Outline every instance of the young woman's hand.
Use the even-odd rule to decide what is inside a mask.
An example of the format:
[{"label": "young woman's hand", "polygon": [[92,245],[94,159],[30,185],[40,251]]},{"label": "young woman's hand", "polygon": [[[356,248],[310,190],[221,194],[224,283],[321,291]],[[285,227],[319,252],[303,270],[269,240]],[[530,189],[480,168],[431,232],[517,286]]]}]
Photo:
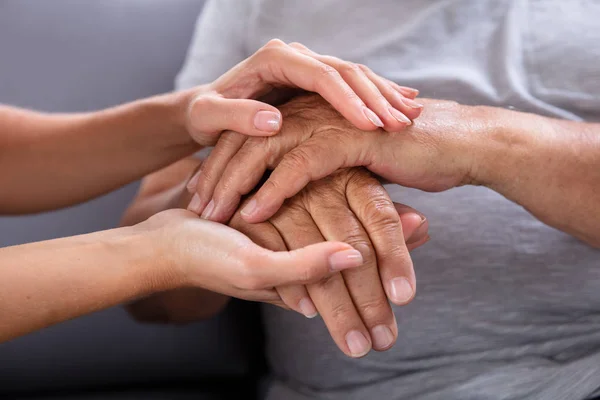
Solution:
[{"label": "young woman's hand", "polygon": [[288,252],[273,252],[257,245],[244,235],[226,226],[201,219],[195,214],[185,210],[176,209],[162,212],[137,225],[132,227],[134,233],[142,235],[146,243],[154,249],[156,258],[156,265],[166,269],[173,274],[173,287],[197,287],[247,300],[269,302],[279,298],[273,287],[287,284],[316,282],[334,273],[362,265],[362,254],[343,242],[324,242]]},{"label": "young woman's hand", "polygon": [[283,124],[280,111],[272,105],[256,100],[269,98],[272,103],[290,95],[283,87],[318,93],[344,117],[359,129],[370,131],[380,128],[390,131],[399,131],[411,124],[419,115],[423,106],[413,100],[419,94],[417,90],[400,86],[377,75],[366,67],[332,57],[317,54],[298,43],[287,44],[274,38],[255,53],[210,84],[192,89],[184,93],[186,99],[183,103],[187,108],[186,120],[187,130],[195,141],[204,146],[214,145],[222,131],[231,130],[252,136],[269,136],[277,133]]}]

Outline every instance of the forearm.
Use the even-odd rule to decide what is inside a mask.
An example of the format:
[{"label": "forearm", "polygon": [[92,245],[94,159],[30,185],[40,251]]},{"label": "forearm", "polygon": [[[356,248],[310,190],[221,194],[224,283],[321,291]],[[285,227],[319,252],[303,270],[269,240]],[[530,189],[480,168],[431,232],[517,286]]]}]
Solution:
[{"label": "forearm", "polygon": [[178,283],[168,267],[160,264],[161,258],[154,247],[147,244],[145,238],[132,228],[121,228],[115,230],[0,249],[0,342],[73,318],[122,303],[151,293],[172,288]]},{"label": "forearm", "polygon": [[70,205],[96,197],[137,179],[199,149],[187,132],[185,125],[185,108],[188,92],[153,97],[98,112],[75,114],[45,114],[5,107],[0,108],[0,213],[23,213],[43,211]]},{"label": "forearm", "polygon": [[600,124],[565,121],[505,110],[492,109],[494,122],[479,150],[474,174],[476,183],[485,185],[521,205],[543,222],[572,235],[596,247],[600,247],[600,148]]}]

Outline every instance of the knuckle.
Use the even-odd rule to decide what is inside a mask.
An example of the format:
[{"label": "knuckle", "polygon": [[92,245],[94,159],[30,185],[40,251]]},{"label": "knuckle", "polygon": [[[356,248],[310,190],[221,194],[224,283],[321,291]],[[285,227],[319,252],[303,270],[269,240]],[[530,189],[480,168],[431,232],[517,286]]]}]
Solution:
[{"label": "knuckle", "polygon": [[263,47],[264,48],[281,48],[286,46],[285,42],[277,38],[272,38],[274,39],[270,39]]},{"label": "knuckle", "polygon": [[364,235],[357,233],[352,234],[348,234],[343,241],[351,246],[360,252],[365,262],[365,265],[374,260],[375,256],[374,250],[371,244],[368,240]]},{"label": "knuckle", "polygon": [[378,296],[377,298],[367,299],[363,301],[357,303],[357,308],[359,312],[363,317],[368,326],[371,324],[376,325],[381,322],[382,322],[391,316],[391,309],[388,302],[386,298]]},{"label": "knuckle", "polygon": [[371,71],[371,69],[365,65],[363,64],[355,64],[357,65],[359,69],[365,73],[370,73]]},{"label": "knuckle", "polygon": [[212,96],[202,95],[199,96],[195,97],[192,102],[192,111],[198,110],[199,111],[204,111],[206,107],[211,105],[215,102]]},{"label": "knuckle", "polygon": [[318,267],[313,265],[314,266],[303,266],[298,269],[297,274],[298,280],[301,282],[310,282],[312,281],[319,276],[319,269]]},{"label": "knuckle", "polygon": [[340,81],[341,77],[340,73],[336,69],[329,65],[325,64],[321,64],[318,69],[318,77],[316,81],[317,88],[322,88],[327,85],[334,81]]},{"label": "knuckle", "polygon": [[392,202],[386,197],[382,195],[369,199],[371,200],[363,205],[363,212],[365,223],[379,229],[397,229],[397,227],[400,223],[400,218]]},{"label": "knuckle", "polygon": [[246,290],[259,290],[264,288],[264,284],[263,280],[259,277],[256,271],[255,265],[261,265],[251,261],[247,258],[243,258],[240,262],[238,266],[238,276],[237,283],[240,288]]},{"label": "knuckle", "polygon": [[304,170],[308,168],[311,156],[306,148],[299,147],[286,154],[283,158],[281,164],[293,170],[299,169]]},{"label": "knuckle", "polygon": [[340,72],[344,75],[351,75],[362,74],[362,70],[361,69],[357,64],[349,62],[343,62],[340,66]]},{"label": "knuckle", "polygon": [[330,312],[329,314],[333,320],[340,321],[346,321],[350,320],[355,312],[355,305],[351,302],[341,302],[343,303],[338,303],[331,306]]}]

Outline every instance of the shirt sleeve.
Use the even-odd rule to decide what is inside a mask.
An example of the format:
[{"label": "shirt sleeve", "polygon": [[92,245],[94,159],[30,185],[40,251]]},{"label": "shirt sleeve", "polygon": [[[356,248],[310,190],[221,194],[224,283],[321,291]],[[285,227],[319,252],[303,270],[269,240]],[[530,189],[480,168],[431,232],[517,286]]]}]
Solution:
[{"label": "shirt sleeve", "polygon": [[247,33],[252,6],[250,0],[208,0],[197,21],[194,34],[182,69],[177,76],[175,82],[176,89],[180,90],[211,82],[241,61],[248,57],[245,40]]}]

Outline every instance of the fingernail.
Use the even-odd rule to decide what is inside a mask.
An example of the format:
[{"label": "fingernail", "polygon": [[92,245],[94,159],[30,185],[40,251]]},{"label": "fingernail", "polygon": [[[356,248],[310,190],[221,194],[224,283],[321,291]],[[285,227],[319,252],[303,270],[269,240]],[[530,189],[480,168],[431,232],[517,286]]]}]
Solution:
[{"label": "fingernail", "polygon": [[251,216],[255,210],[257,205],[257,204],[256,200],[253,199],[242,209],[241,214],[243,216]]},{"label": "fingernail", "polygon": [[404,104],[411,108],[416,109],[420,109],[424,107],[424,105],[416,102],[410,98],[404,97],[402,100]]},{"label": "fingernail", "polygon": [[187,184],[186,187],[188,191],[188,192],[193,193],[196,189],[199,179],[201,170],[198,170],[190,180]]},{"label": "fingernail", "polygon": [[200,204],[201,202],[199,197],[198,194],[194,194],[188,206],[188,210],[193,212],[197,214],[200,210]]},{"label": "fingernail", "polygon": [[427,235],[427,228],[425,225],[426,220],[422,215],[421,217],[421,223],[417,229],[413,232],[406,242],[406,244],[411,244],[415,243],[420,240]]},{"label": "fingernail", "polygon": [[399,305],[407,303],[413,296],[414,292],[412,287],[407,279],[403,277],[391,279],[390,286],[390,294],[392,298],[392,302]]},{"label": "fingernail", "polygon": [[391,329],[384,325],[379,325],[371,330],[371,334],[373,342],[373,347],[377,350],[384,350],[388,348],[393,344],[394,339]]},{"label": "fingernail", "polygon": [[389,110],[390,114],[398,121],[405,124],[410,125],[412,124],[412,121],[401,112],[390,106]]},{"label": "fingernail", "polygon": [[398,91],[404,95],[415,96],[415,97],[419,95],[420,91],[418,89],[402,86],[400,86],[400,90]]},{"label": "fingernail", "polygon": [[215,205],[214,200],[211,200],[206,207],[201,216],[202,219],[210,219],[211,215],[213,212],[215,208]]},{"label": "fingernail", "polygon": [[255,116],[254,121],[254,126],[259,130],[266,132],[277,132],[280,128],[281,122],[281,118],[280,114],[275,112],[269,111],[258,111]]},{"label": "fingernail", "polygon": [[313,318],[317,316],[318,315],[318,311],[317,311],[315,306],[311,299],[307,298],[303,298],[299,303],[299,308],[303,315],[308,318]]},{"label": "fingernail", "polygon": [[345,339],[351,354],[354,357],[361,357],[367,354],[370,349],[370,345],[368,341],[364,335],[358,331],[351,331],[346,335]]},{"label": "fingernail", "polygon": [[363,107],[363,111],[365,115],[370,122],[371,122],[376,126],[381,128],[385,126],[384,125],[380,118],[371,110],[366,107]]},{"label": "fingernail", "polygon": [[329,258],[329,264],[331,271],[339,271],[359,266],[363,264],[363,260],[362,256],[360,252],[354,249],[345,250],[332,254]]}]

